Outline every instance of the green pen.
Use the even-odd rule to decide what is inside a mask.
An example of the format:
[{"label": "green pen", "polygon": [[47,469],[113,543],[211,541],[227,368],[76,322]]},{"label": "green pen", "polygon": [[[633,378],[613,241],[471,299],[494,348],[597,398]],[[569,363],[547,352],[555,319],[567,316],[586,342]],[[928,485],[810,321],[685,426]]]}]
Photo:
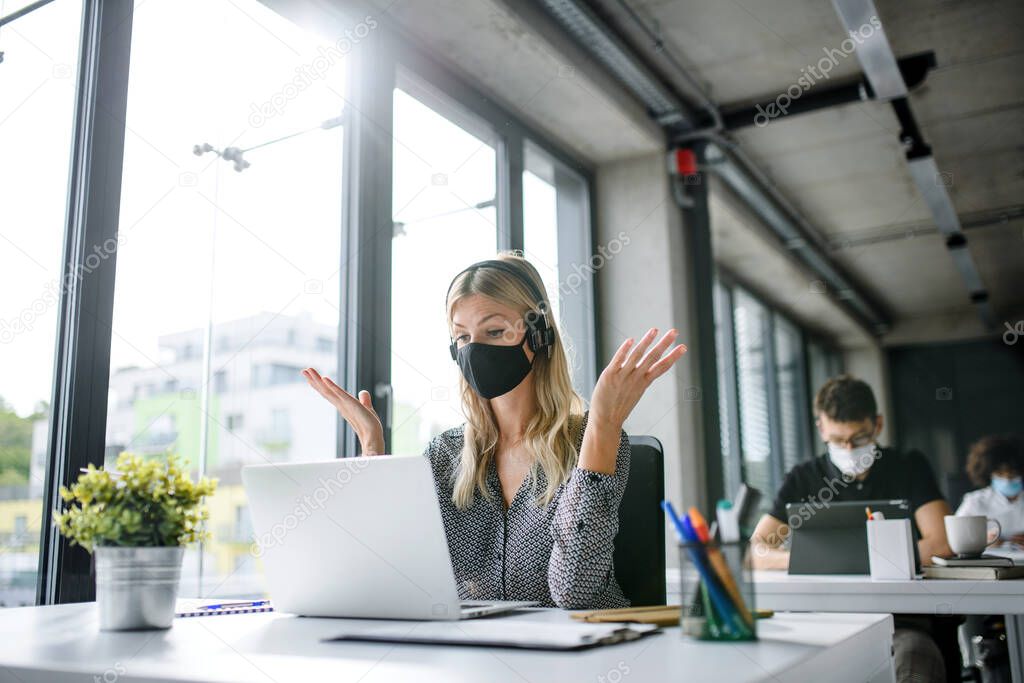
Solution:
[{"label": "green pen", "polygon": [[699,589],[700,599],[706,616],[705,623],[708,635],[712,639],[720,639],[722,636],[722,630],[720,624],[719,618],[713,610],[703,581],[701,581]]}]

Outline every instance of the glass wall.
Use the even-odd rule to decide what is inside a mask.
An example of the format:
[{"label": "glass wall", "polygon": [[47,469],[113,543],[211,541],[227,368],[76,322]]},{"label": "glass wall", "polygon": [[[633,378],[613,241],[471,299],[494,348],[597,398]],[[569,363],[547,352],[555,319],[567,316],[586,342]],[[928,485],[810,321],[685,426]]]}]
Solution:
[{"label": "glass wall", "polygon": [[[61,292],[78,274],[62,271],[70,151],[74,126],[75,92],[82,13],[82,2],[70,0],[41,7],[1,28],[3,61],[0,65],[0,249],[0,403],[0,606],[17,606],[35,603],[44,485],[49,455],[50,403],[54,377],[54,354]],[[0,14],[7,15],[26,3],[6,4]]]},{"label": "glass wall", "polygon": [[[211,542],[187,552],[182,595],[249,595],[262,591],[258,562],[249,551],[252,538],[239,472],[245,464],[334,458],[337,454],[335,410],[308,387],[300,372],[306,365],[337,378],[343,132],[338,118],[344,107],[345,54],[328,39],[305,33],[255,0],[151,0],[135,3],[115,293],[106,444],[108,464],[122,450],[151,455],[179,454],[194,472],[219,478],[219,489],[209,502]],[[189,50],[180,49],[183,35],[189,35]]]}]

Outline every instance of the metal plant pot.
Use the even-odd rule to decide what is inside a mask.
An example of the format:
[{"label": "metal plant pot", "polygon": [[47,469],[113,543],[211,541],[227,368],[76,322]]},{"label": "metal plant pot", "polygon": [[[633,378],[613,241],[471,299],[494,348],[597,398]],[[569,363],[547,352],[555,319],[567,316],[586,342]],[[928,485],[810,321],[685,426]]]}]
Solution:
[{"label": "metal plant pot", "polygon": [[184,551],[183,547],[108,547],[98,546],[93,549],[96,565],[96,582],[100,629],[108,631],[167,629],[172,625]]}]

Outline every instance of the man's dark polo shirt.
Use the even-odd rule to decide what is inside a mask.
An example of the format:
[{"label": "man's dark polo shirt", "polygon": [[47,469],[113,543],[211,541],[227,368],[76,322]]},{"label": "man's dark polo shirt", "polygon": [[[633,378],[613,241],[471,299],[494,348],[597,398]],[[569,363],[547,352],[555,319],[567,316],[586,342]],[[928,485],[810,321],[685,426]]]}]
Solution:
[{"label": "man's dark polo shirt", "polygon": [[[912,514],[927,503],[943,499],[930,466],[924,455],[918,451],[901,452],[890,448],[883,448],[863,481],[847,480],[825,454],[795,466],[788,474],[768,514],[787,525],[786,503],[803,503],[820,508],[829,502],[908,499]],[[895,628],[912,628],[928,632],[946,655],[946,666],[959,668],[959,653],[955,652],[957,627],[963,621],[962,617],[902,614],[894,617]],[[916,530],[916,522],[911,520]]]},{"label": "man's dark polo shirt", "polygon": [[825,454],[797,465],[788,474],[768,514],[787,525],[786,503],[808,503],[813,506],[820,507],[830,502],[907,499],[912,513],[925,504],[943,498],[931,468],[924,455],[918,451],[903,453],[891,448],[882,448],[863,481],[847,480]]}]

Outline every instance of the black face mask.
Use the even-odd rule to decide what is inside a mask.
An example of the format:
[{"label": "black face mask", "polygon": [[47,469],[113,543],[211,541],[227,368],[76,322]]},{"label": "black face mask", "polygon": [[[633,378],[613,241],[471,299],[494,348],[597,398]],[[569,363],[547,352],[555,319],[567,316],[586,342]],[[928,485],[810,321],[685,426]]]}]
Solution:
[{"label": "black face mask", "polygon": [[519,344],[511,346],[502,346],[479,343],[469,343],[458,349],[457,360],[464,377],[471,388],[483,398],[492,399],[505,394],[514,389],[524,380],[532,369],[532,365],[522,347],[523,338]]}]

